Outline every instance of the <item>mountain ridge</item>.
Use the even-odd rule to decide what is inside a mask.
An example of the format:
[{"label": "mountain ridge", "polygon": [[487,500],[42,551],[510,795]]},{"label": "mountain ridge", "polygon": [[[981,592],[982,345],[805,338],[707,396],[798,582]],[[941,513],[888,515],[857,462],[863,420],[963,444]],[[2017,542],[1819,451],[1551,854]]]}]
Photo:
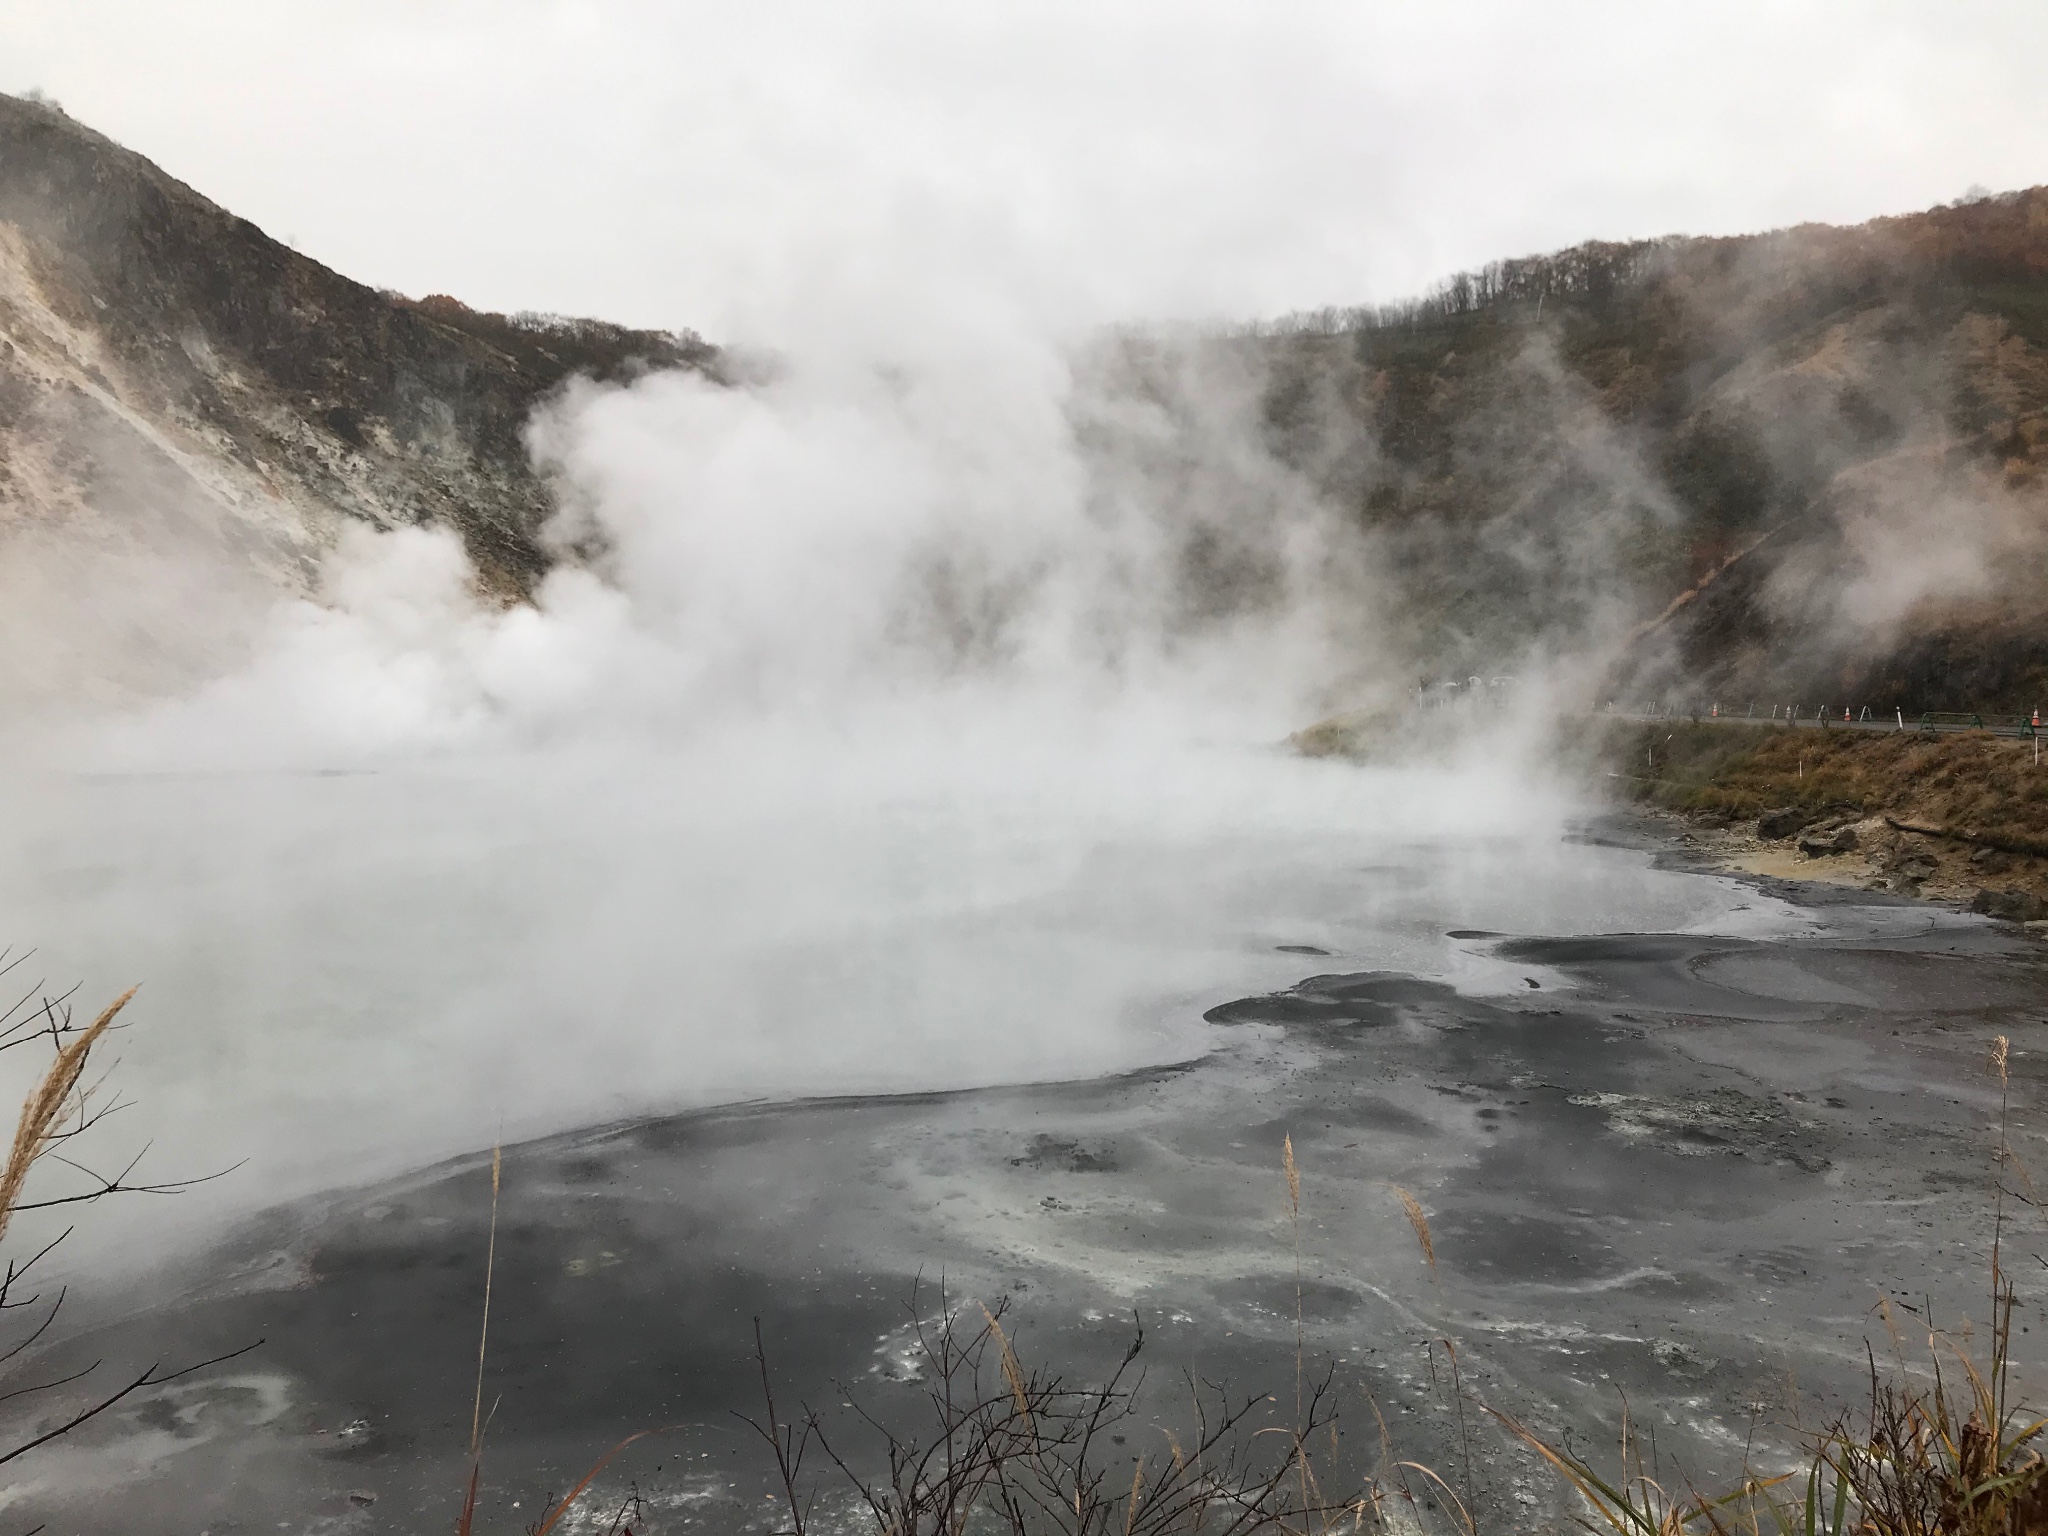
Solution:
[{"label": "mountain ridge", "polygon": [[1418,670],[1488,673],[1603,616],[1616,662],[1596,680],[1602,695],[1817,703],[1850,695],[1886,708],[2031,707],[2048,691],[2048,188],[2038,187],[1846,227],[1807,225],[1758,235],[1590,244],[1463,274],[1409,305],[1327,311],[1244,330],[1228,344],[1254,351],[1275,380],[1267,401],[1275,440],[1284,446],[1317,411],[1377,445],[1370,471],[1327,492],[1351,502],[1359,529],[1424,578],[1404,589]]},{"label": "mountain ridge", "polygon": [[[1388,653],[1361,659],[1379,699],[1464,677],[1546,669],[1591,698],[2027,710],[2048,695],[2048,188],[2034,188],[1850,226],[1804,225],[1757,235],[1594,243],[1459,274],[1407,305],[1324,311],[1201,338],[1252,376],[1265,449],[1315,488],[1387,610]],[[105,638],[141,632],[174,681],[201,666],[179,652],[187,605],[212,593],[176,577],[180,552],[198,547],[260,588],[315,592],[321,556],[351,527],[445,526],[460,535],[482,589],[504,603],[526,600],[560,554],[545,531],[560,503],[523,439],[530,413],[575,376],[627,380],[650,368],[685,368],[730,383],[728,357],[690,332],[637,331],[590,320],[482,314],[445,295],[410,300],[336,275],[48,104],[0,96],[0,527],[16,553],[0,576],[0,604],[50,631],[75,624],[45,591],[87,558],[102,562],[91,619]],[[1229,583],[1197,540],[1187,582]]]},{"label": "mountain ridge", "polygon": [[541,536],[555,499],[526,454],[521,430],[533,407],[575,374],[620,378],[652,366],[717,370],[718,352],[692,333],[636,331],[600,322],[482,314],[442,295],[414,301],[356,283],[295,251],[50,104],[0,96],[0,516],[26,521],[180,511],[185,523],[234,549],[273,579],[302,587],[347,518],[381,526],[444,524],[459,533],[485,588],[510,601],[526,595],[553,559]]}]

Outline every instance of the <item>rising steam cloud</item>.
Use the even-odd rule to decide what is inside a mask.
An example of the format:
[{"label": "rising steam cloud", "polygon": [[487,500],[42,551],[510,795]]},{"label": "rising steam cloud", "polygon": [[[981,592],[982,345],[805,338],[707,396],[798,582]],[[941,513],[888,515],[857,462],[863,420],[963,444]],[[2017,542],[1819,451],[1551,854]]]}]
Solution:
[{"label": "rising steam cloud", "polygon": [[61,750],[111,775],[46,774],[20,785],[4,897],[45,948],[109,983],[143,979],[150,1012],[128,1055],[151,1085],[132,1129],[196,1163],[252,1158],[251,1170],[181,1205],[180,1218],[407,1165],[491,1139],[748,1094],[943,1086],[1107,1071],[1202,1050],[1206,1003],[1300,974],[1278,943],[1319,943],[1349,968],[1393,964],[1483,987],[1521,983],[1443,938],[1445,928],[1698,921],[1728,903],[1642,869],[1625,877],[1552,835],[1572,799],[1531,768],[1516,736],[1492,733],[1448,766],[1367,770],[1298,760],[1279,741],[1331,698],[1409,686],[1379,655],[1379,577],[1325,478],[1277,457],[1259,407],[1267,381],[1229,352],[1118,338],[1072,347],[1012,334],[998,346],[936,347],[909,362],[790,352],[738,389],[679,373],[569,391],[532,423],[532,451],[560,487],[563,560],[528,607],[483,599],[458,543],[438,529],[350,530],[325,563],[315,597],[278,601],[202,683],[70,726]]},{"label": "rising steam cloud", "polygon": [[530,428],[534,455],[558,485],[566,509],[550,532],[568,556],[526,608],[482,601],[458,544],[440,529],[346,530],[313,597],[278,606],[253,662],[108,725],[91,750],[130,765],[358,764],[423,751],[559,745],[627,735],[653,746],[761,716],[838,716],[880,699],[1026,697],[1080,708],[1170,699],[1211,712],[1210,730],[1272,738],[1297,725],[1341,674],[1357,686],[1376,609],[1370,567],[1313,484],[1265,450],[1256,431],[1260,380],[1227,360],[1115,342],[1069,359],[1041,345],[914,369],[783,360],[767,380],[733,389],[687,373],[656,374],[624,387],[579,386],[543,411]]},{"label": "rising steam cloud", "polygon": [[[146,983],[127,1057],[148,1091],[123,1132],[176,1152],[180,1171],[251,1158],[248,1170],[163,1214],[185,1222],[506,1138],[744,1096],[940,1087],[1085,1075],[1189,1056],[1214,1043],[1204,1007],[1320,968],[1409,970],[1484,991],[1524,983],[1447,930],[1574,931],[1722,923],[1754,899],[1558,838],[1579,797],[1544,767],[1544,678],[1584,673],[1634,612],[1629,540],[1669,518],[1656,478],[1535,334],[1459,450],[1505,511],[1480,531],[1421,519],[1396,542],[1358,514],[1387,467],[1357,405],[1370,375],[1343,358],[1282,378],[1272,352],[1214,339],[1080,331],[1028,283],[1007,292],[953,268],[915,284],[791,296],[773,352],[737,356],[737,386],[678,371],[568,389],[529,423],[529,448],[563,508],[548,534],[563,556],[527,605],[486,596],[457,539],[437,527],[345,528],[306,595],[265,598],[188,561],[179,662],[111,705],[90,699],[35,735],[38,771],[16,782],[0,894],[47,955],[97,989]],[[1424,765],[1312,763],[1285,749],[1286,734],[1334,709],[1384,710],[1445,661],[1419,640],[1401,565],[1432,537],[1469,551],[1475,591],[1516,597],[1457,605],[1458,651],[1523,675],[1523,709],[1484,717]],[[120,669],[116,625],[93,640],[105,671]]]}]

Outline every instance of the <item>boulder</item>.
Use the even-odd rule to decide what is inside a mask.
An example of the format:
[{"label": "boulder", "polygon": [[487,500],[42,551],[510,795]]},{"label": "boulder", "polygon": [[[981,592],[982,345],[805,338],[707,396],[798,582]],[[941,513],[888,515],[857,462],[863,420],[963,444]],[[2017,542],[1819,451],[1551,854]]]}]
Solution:
[{"label": "boulder", "polygon": [[2048,901],[2028,891],[2015,889],[1996,889],[1986,887],[1977,891],[1970,904],[1972,912],[2012,921],[2029,922],[2048,919]]},{"label": "boulder", "polygon": [[1854,851],[1858,844],[1858,833],[1853,825],[1819,829],[1803,834],[1799,839],[1798,846],[1801,853],[1808,857],[1825,857]]},{"label": "boulder", "polygon": [[1993,875],[2005,873],[2012,865],[2012,858],[2000,849],[1984,846],[1976,849],[1969,861],[1972,869],[1982,874]]},{"label": "boulder", "polygon": [[1785,807],[1765,812],[1758,820],[1757,833],[1760,838],[1770,840],[1779,840],[1793,836],[1813,820],[1811,811],[1798,807]]}]

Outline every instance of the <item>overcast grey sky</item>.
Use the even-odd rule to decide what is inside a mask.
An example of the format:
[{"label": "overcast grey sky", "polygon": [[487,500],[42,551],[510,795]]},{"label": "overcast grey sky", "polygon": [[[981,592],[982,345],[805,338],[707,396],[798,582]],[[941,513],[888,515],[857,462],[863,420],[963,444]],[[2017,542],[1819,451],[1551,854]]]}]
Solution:
[{"label": "overcast grey sky", "polygon": [[2048,179],[2048,5],[2039,0],[1735,0],[1731,3],[1213,0],[865,0],[355,0],[0,0],[0,90],[45,89],[74,114],[345,274],[411,292],[448,291],[482,307],[554,309],[767,340],[795,307],[848,306],[973,279],[1064,325],[1118,318],[1241,316],[1401,296],[1458,267],[1597,237],[1744,231],[1808,219],[1846,221]]}]

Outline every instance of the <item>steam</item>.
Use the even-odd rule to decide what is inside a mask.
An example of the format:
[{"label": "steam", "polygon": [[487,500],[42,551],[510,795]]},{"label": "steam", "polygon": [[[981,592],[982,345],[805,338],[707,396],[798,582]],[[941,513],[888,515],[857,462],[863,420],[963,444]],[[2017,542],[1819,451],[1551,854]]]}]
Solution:
[{"label": "steam", "polygon": [[2048,517],[2038,499],[2024,497],[1983,466],[1948,463],[1948,443],[1939,439],[1915,443],[1840,475],[1832,488],[1835,538],[1786,560],[1773,574],[1772,596],[1782,609],[1819,621],[1823,632],[1844,649],[1882,653],[1917,621],[1926,624],[1993,599],[2038,604],[2022,572],[2036,570],[2048,539]]},{"label": "steam", "polygon": [[[1371,434],[1357,358],[1068,326],[1058,283],[956,257],[987,254],[987,234],[893,265],[871,250],[755,298],[779,349],[741,354],[734,386],[679,372],[569,388],[531,420],[528,445],[563,509],[548,534],[563,557],[525,606],[496,602],[446,529],[344,525],[307,588],[252,606],[225,553],[214,603],[201,550],[181,600],[180,668],[142,700],[90,701],[30,740],[34,771],[14,776],[0,897],[60,975],[99,991],[144,982],[126,1052],[143,1102],[121,1129],[185,1171],[251,1159],[246,1170],[150,1217],[200,1231],[210,1216],[514,1137],[748,1096],[920,1089],[1073,1077],[1189,1057],[1217,1044],[1205,1007],[1321,969],[1403,969],[1483,992],[1524,983],[1450,930],[1591,931],[1754,921],[1752,898],[1558,836],[1580,799],[1545,766],[1547,679],[1583,675],[1626,628],[1637,595],[1625,552],[1670,519],[1656,476],[1537,334],[1466,423],[1457,463],[1500,516],[1476,531],[1448,510],[1394,531],[1359,516],[1389,468]],[[1420,677],[1450,665],[1520,673],[1524,701],[1414,760],[1402,705]],[[1287,734],[1340,708],[1391,721],[1388,760],[1370,768],[1306,761],[1284,748]],[[1466,581],[1470,602],[1413,587],[1415,568]],[[104,669],[134,674],[110,632],[92,641]]]},{"label": "steam", "polygon": [[[2017,679],[2007,665],[1967,680],[1951,671],[1980,671],[1985,653],[2012,658],[2014,635],[2037,622],[2042,603],[2029,578],[2048,545],[2048,501],[2032,465],[2028,422],[2038,396],[2039,354],[1981,294],[1960,314],[1928,298],[1928,255],[1896,230],[1873,226],[1851,230],[1795,229],[1745,245],[1724,271],[1697,260],[1671,285],[1689,324],[1732,364],[1700,397],[1665,462],[1712,461],[1718,466],[1691,525],[1700,541],[1694,580],[1730,556],[1745,644],[1721,635],[1709,679],[1689,678],[1678,656],[1664,658],[1668,682],[1689,689],[1710,680],[1718,697],[1824,698],[1919,708],[1984,707]],[[1977,211],[1974,239],[1995,250],[2012,198]],[[1942,658],[1955,635],[1975,633],[1967,656]]]},{"label": "steam", "polygon": [[345,527],[312,595],[278,604],[250,663],[103,726],[84,749],[105,767],[361,766],[425,752],[553,748],[630,738],[637,750],[664,750],[745,719],[838,719],[914,694],[969,709],[997,697],[1061,710],[1163,706],[1206,713],[1206,730],[1252,741],[1283,736],[1365,649],[1376,606],[1370,567],[1313,485],[1267,452],[1255,434],[1261,380],[1226,361],[1127,345],[1066,361],[1046,351],[951,360],[923,371],[790,359],[759,384],[732,389],[689,373],[656,374],[624,387],[577,386],[535,419],[531,445],[566,507],[551,533],[570,557],[544,580],[533,606],[505,609],[483,601],[457,540],[443,529]]},{"label": "steam", "polygon": [[1270,379],[1231,350],[1113,336],[1080,343],[1003,327],[938,339],[906,322],[908,344],[878,358],[845,338],[786,352],[737,389],[678,373],[570,390],[532,422],[532,452],[559,488],[561,562],[527,607],[487,601],[454,537],[436,528],[346,529],[307,596],[283,596],[205,679],[142,705],[92,713],[43,741],[45,771],[17,780],[0,898],[94,986],[146,983],[127,1066],[148,1088],[127,1132],[175,1152],[180,1171],[249,1157],[250,1167],[161,1217],[182,1222],[508,1137],[748,1095],[923,1088],[1082,1075],[1193,1055],[1213,1043],[1203,1007],[1302,974],[1278,944],[1320,945],[1341,968],[1402,967],[1483,990],[1522,984],[1444,931],[1710,922],[1736,904],[1727,895],[1555,837],[1574,803],[1510,732],[1477,739],[1428,770],[1307,763],[1279,743],[1334,699],[1396,698],[1410,682],[1386,645],[1383,579],[1332,485],[1371,471],[1370,442],[1326,437],[1318,455],[1276,454],[1264,406]]}]

